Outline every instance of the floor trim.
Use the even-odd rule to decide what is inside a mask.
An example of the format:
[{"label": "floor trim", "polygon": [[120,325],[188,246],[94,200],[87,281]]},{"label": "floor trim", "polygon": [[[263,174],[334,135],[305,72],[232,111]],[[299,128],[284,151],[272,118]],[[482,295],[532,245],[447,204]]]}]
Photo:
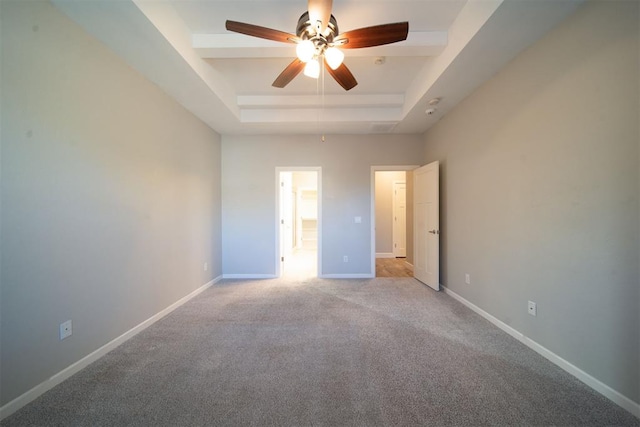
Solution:
[{"label": "floor trim", "polygon": [[100,358],[126,341],[136,335],[210,287],[221,280],[223,276],[219,276],[215,278],[146,320],[69,366],[6,404],[0,408],[0,421],[17,411],[43,394]]},{"label": "floor trim", "polygon": [[321,277],[319,278],[332,279],[357,279],[370,278],[374,278],[375,276],[368,273],[363,273],[361,274],[324,274],[318,277]]},{"label": "floor trim", "polygon": [[222,277],[224,279],[273,279],[279,277],[273,274],[223,274]]},{"label": "floor trim", "polygon": [[375,256],[377,258],[395,258],[395,255],[392,253],[376,253]]},{"label": "floor trim", "polygon": [[640,418],[640,404],[635,402],[569,362],[520,332],[506,324],[456,293],[446,287],[441,285],[442,290],[449,295],[489,321],[533,350],[578,379],[593,389],[639,418]]}]

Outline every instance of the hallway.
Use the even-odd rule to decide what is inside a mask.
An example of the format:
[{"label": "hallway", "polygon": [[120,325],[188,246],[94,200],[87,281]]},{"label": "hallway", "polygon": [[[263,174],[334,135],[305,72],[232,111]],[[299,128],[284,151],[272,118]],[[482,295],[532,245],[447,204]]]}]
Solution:
[{"label": "hallway", "polygon": [[317,277],[318,273],[317,266],[317,250],[313,249],[294,249],[289,256],[289,260],[285,259],[284,268],[282,272],[282,277],[289,279],[303,279]]},{"label": "hallway", "polygon": [[376,277],[413,277],[413,266],[406,261],[406,258],[376,258]]}]

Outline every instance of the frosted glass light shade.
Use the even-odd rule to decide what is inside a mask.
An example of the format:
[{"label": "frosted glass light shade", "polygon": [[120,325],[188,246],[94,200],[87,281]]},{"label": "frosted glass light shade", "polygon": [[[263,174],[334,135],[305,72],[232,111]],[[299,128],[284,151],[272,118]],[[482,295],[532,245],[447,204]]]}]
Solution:
[{"label": "frosted glass light shade", "polygon": [[319,62],[315,59],[310,59],[306,64],[304,70],[304,74],[307,76],[318,79],[320,72],[320,67]]},{"label": "frosted glass light shade", "polygon": [[299,60],[305,63],[312,59],[315,53],[315,47],[314,43],[310,40],[304,40],[297,44],[296,49],[296,53]]},{"label": "frosted glass light shade", "polygon": [[329,47],[325,52],[325,58],[327,63],[332,70],[337,69],[342,63],[344,58],[344,54],[341,50],[334,47]]}]

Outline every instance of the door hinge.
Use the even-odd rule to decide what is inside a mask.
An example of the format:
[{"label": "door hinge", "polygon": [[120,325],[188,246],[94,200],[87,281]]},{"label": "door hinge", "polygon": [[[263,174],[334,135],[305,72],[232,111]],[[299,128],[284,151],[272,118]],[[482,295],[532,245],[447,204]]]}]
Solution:
[{"label": "door hinge", "polygon": [[284,257],[281,257],[281,262],[284,262]]},{"label": "door hinge", "polygon": [[282,218],[281,220],[281,224],[284,224],[284,220]]}]

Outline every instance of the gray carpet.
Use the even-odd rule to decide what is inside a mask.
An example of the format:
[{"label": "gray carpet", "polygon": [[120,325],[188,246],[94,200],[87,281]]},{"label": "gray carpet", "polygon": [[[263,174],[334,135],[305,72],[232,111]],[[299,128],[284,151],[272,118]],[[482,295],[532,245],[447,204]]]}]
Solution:
[{"label": "gray carpet", "polygon": [[2,422],[3,426],[45,425],[78,426],[161,425],[171,426],[216,425],[358,426],[397,425],[640,425],[639,420],[595,392],[445,294],[433,291],[411,278],[380,278],[370,280],[224,281],[207,290],[177,310]]}]

